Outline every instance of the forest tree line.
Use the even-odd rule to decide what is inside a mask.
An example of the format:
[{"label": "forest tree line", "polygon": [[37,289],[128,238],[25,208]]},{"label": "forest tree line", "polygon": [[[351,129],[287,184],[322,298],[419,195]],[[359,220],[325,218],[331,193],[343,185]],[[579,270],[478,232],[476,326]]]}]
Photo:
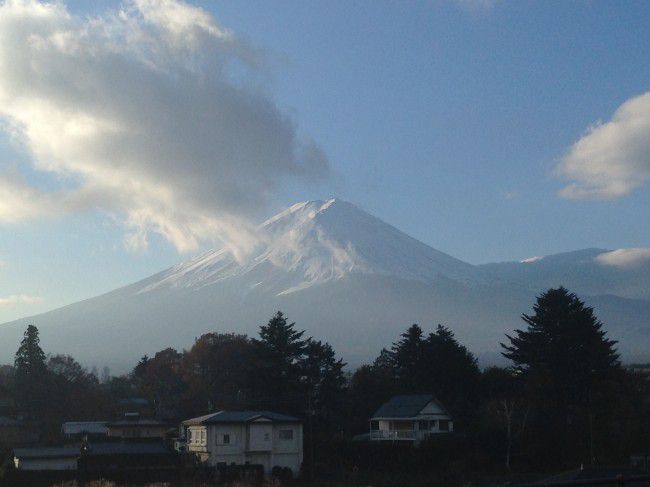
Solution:
[{"label": "forest tree line", "polygon": [[309,419],[306,444],[317,444],[321,462],[345,464],[356,460],[342,457],[354,436],[368,432],[368,419],[379,406],[395,394],[433,393],[453,415],[455,426],[452,443],[452,455],[459,468],[499,472],[550,469],[586,464],[626,462],[629,455],[650,449],[650,389],[646,376],[622,367],[614,339],[610,339],[592,309],[565,288],[547,290],[537,298],[531,314],[522,314],[525,326],[504,338],[501,351],[510,365],[480,369],[476,357],[460,343],[448,327],[440,325],[427,334],[417,323],[410,326],[371,363],[351,371],[330,345],[310,337],[280,311],[261,327],[256,337],[230,333],[209,333],[197,338],[189,350],[164,349],[151,356],[143,356],[130,373],[118,377],[89,371],[68,355],[47,355],[40,347],[37,328],[30,324],[18,349],[13,366],[0,367],[0,396],[14,399],[14,411],[39,423],[44,443],[59,443],[63,421],[103,420],[111,417],[120,399],[144,397],[153,405],[153,414],[171,423],[221,409],[269,409]]}]

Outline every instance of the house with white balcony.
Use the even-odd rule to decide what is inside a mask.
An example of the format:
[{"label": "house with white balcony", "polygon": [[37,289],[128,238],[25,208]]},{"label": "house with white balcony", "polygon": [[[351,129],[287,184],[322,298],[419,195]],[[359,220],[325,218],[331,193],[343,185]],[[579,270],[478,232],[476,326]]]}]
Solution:
[{"label": "house with white balcony", "polygon": [[369,440],[374,441],[408,441],[417,443],[436,435],[449,433],[453,431],[453,419],[442,404],[432,394],[419,394],[417,395],[399,395],[392,398],[378,409],[370,419],[370,431]]},{"label": "house with white balcony", "polygon": [[220,411],[215,413],[183,421],[182,428],[186,442],[186,451],[193,453],[205,464],[215,467],[219,464],[262,465],[266,474],[270,474],[273,467],[290,468],[294,476],[298,474],[303,460],[303,429],[301,419],[268,411]]}]

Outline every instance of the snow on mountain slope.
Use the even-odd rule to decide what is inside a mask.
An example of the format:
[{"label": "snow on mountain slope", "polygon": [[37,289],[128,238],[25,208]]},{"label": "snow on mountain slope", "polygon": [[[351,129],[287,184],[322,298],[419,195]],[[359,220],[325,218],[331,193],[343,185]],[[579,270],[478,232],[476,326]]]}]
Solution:
[{"label": "snow on mountain slope", "polygon": [[250,285],[262,286],[279,294],[285,294],[308,288],[313,285],[339,279],[354,273],[383,275],[429,283],[443,277],[464,282],[481,282],[481,272],[475,267],[436,250],[412,238],[393,227],[342,200],[332,199],[325,201],[311,201],[296,204],[268,220],[258,227],[260,243],[253,253],[237,260],[225,250],[211,251],[165,272],[154,281],[143,287],[139,292],[148,292],[161,287],[201,287],[214,284],[225,279],[259,276],[260,269],[267,268],[266,279]]},{"label": "snow on mountain slope", "polygon": [[625,360],[650,361],[650,265],[645,261],[633,268],[629,264],[614,266],[598,258],[608,251],[591,249],[516,262],[473,266],[433,249],[343,200],[299,202],[260,225],[258,247],[237,259],[224,250],[215,250],[123,288],[39,315],[0,325],[0,363],[10,363],[27,323],[36,324],[41,332],[41,344],[47,352],[70,354],[86,365],[109,366],[116,373],[129,371],[141,356],[172,346],[178,349],[190,347],[196,337],[208,332],[237,332],[253,336],[278,309],[287,313],[308,335],[329,342],[351,367],[373,359],[382,348],[390,345],[411,323],[419,323],[428,331],[438,323],[449,325],[459,339],[486,364],[500,360],[499,345],[505,334],[522,325],[520,314],[529,311],[537,294],[550,287],[564,285],[581,295],[603,320],[612,337],[620,340],[619,346]]}]

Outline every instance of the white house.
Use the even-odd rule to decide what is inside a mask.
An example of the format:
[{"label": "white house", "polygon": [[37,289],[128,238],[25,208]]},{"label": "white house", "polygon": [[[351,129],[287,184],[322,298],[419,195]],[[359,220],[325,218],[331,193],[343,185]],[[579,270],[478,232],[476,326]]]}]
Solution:
[{"label": "white house", "polygon": [[399,395],[392,398],[378,409],[370,419],[370,440],[383,441],[387,440],[410,441],[418,442],[426,439],[434,435],[453,432],[453,420],[445,408],[433,395],[426,394],[418,395]]},{"label": "white house", "polygon": [[303,459],[303,431],[301,421],[297,418],[267,411],[221,411],[215,413],[187,420],[181,424],[186,434],[187,451],[195,453],[201,460],[211,466],[216,466],[221,463],[242,465],[251,464],[263,465],[266,474],[270,474],[273,467],[289,467],[294,475],[298,475]]}]

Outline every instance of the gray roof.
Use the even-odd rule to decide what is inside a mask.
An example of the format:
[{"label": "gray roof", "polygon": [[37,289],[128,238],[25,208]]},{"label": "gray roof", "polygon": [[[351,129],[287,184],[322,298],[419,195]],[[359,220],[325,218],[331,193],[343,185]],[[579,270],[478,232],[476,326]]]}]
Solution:
[{"label": "gray roof", "polygon": [[385,403],[374,413],[373,418],[407,418],[417,416],[420,412],[429,402],[434,401],[444,410],[443,406],[437,401],[433,395],[429,394],[415,394],[413,395],[399,395],[392,397],[389,401]]},{"label": "gray roof", "polygon": [[23,421],[21,420],[5,416],[0,416],[0,426],[19,426],[23,424]]},{"label": "gray roof", "polygon": [[67,422],[63,423],[62,429],[64,434],[67,435],[82,434],[86,433],[91,434],[107,434],[108,430],[106,422],[102,421],[88,421],[86,422]]},{"label": "gray roof", "polygon": [[[107,442],[105,443],[90,443],[90,449],[84,454],[93,456],[96,455],[150,455],[167,454],[171,452],[161,443],[153,442]],[[14,456],[19,459],[63,458],[73,458],[81,456],[80,447],[39,447],[37,448],[20,448],[14,449]]]},{"label": "gray roof", "polygon": [[43,458],[72,458],[80,455],[80,451],[78,447],[40,447],[38,448],[18,448],[14,449],[14,456],[20,459],[26,459],[30,458],[34,459]]},{"label": "gray roof", "polygon": [[221,423],[246,423],[260,419],[267,419],[273,422],[286,423],[298,423],[302,421],[298,418],[269,411],[261,410],[263,411],[220,411],[216,413],[206,415],[184,421],[183,424],[187,426],[192,425],[197,425]]},{"label": "gray roof", "polygon": [[86,453],[86,455],[143,455],[166,454],[171,452],[167,449],[164,444],[157,442],[117,442],[95,443],[90,442],[90,448]]},{"label": "gray roof", "polygon": [[109,427],[131,427],[153,426],[151,427],[160,426],[165,426],[168,424],[154,419],[147,419],[135,418],[133,419],[124,419],[108,423]]}]

